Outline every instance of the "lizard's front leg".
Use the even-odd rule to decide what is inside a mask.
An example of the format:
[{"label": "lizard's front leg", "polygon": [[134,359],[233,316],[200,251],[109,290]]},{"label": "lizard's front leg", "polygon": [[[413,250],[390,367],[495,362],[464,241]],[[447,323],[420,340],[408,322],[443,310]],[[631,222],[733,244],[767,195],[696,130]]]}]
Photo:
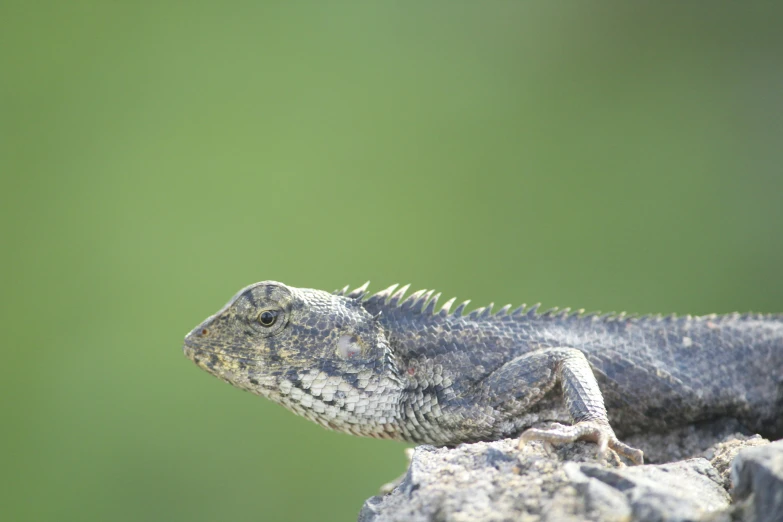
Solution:
[{"label": "lizard's front leg", "polygon": [[643,452],[619,441],[609,423],[602,395],[589,363],[581,351],[571,348],[547,348],[527,353],[508,362],[483,381],[484,391],[497,408],[507,401],[521,402],[526,409],[538,401],[559,382],[566,407],[573,422],[572,426],[559,426],[548,429],[529,429],[520,436],[520,446],[526,441],[539,440],[556,443],[572,442],[578,440],[589,440],[597,443],[602,454],[608,447],[638,464],[643,463]]}]

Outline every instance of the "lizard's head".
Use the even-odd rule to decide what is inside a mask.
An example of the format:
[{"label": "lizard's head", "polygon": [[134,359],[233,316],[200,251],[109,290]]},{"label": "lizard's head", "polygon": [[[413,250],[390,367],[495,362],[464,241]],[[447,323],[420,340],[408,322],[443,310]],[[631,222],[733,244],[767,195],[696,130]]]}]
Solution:
[{"label": "lizard's head", "polygon": [[387,339],[377,320],[363,308],[360,300],[316,290],[295,288],[274,281],[265,281],[246,287],[236,294],[222,309],[199,325],[186,336],[183,349],[186,355],[204,370],[233,385],[273,399],[298,413],[335,428],[330,419],[324,420],[325,411],[332,407],[343,408],[360,394],[364,396],[381,386],[388,392],[398,381]]}]

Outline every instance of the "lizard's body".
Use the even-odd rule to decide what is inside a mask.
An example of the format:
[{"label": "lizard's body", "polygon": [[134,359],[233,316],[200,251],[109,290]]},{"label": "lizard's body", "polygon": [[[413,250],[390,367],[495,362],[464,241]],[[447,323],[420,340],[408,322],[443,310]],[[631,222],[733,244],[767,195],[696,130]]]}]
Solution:
[{"label": "lizard's body", "polygon": [[[541,420],[572,421],[575,426],[525,432],[522,438],[564,441],[587,437],[640,462],[641,453],[618,442],[609,424],[621,435],[647,430],[662,431],[703,420],[725,417],[736,418],[751,430],[773,438],[783,437],[783,316],[737,314],[699,317],[650,317],[600,316],[557,312],[537,313],[534,308],[491,313],[491,306],[463,315],[464,304],[451,313],[451,301],[439,309],[431,293],[416,292],[403,301],[404,289],[392,295],[394,287],[366,298],[364,286],[347,295],[288,287],[280,283],[264,282],[243,289],[219,312],[188,334],[184,351],[201,367],[234,385],[269,398],[329,428],[356,434],[443,445],[513,436]],[[276,316],[272,326],[264,326],[261,314],[266,311]]]}]

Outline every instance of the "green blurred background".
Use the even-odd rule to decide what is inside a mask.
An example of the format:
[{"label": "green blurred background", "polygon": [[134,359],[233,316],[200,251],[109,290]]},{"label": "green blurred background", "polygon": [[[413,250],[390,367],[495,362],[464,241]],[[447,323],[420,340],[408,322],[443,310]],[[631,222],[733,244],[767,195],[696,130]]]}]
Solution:
[{"label": "green blurred background", "polygon": [[2,258],[2,318],[0,503],[4,520],[212,521],[217,520],[352,520],[364,499],[404,470],[403,444],[333,434],[251,394],[234,389],[201,371],[180,353],[183,335],[225,303],[242,286],[265,279],[330,290],[371,279],[376,290],[397,282],[473,299],[475,304],[536,302],[578,308],[640,312],[783,311],[783,174],[783,35],[780,12],[757,4],[536,4],[519,2],[349,3],[5,1],[0,2],[0,136]]}]

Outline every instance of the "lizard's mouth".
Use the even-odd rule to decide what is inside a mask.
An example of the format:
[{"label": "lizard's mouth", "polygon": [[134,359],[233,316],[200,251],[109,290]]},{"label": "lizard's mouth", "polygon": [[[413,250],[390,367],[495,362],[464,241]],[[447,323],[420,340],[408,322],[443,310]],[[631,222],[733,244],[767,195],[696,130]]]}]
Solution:
[{"label": "lizard's mouth", "polygon": [[218,351],[208,349],[193,343],[188,343],[187,339],[183,346],[183,351],[188,358],[200,365],[200,362],[209,361],[210,365],[216,367],[227,364],[245,366],[257,366],[258,361],[253,359]]},{"label": "lizard's mouth", "polygon": [[183,345],[183,351],[186,356],[198,364],[197,360],[206,357],[222,355],[216,352],[205,349],[202,343],[197,342],[188,335],[185,339]]},{"label": "lizard's mouth", "polygon": [[260,370],[259,361],[204,348],[196,343],[185,341],[183,348],[184,354],[201,369],[223,381],[234,386],[256,394],[273,398],[274,393],[277,388],[276,384],[270,384],[264,373]]}]

